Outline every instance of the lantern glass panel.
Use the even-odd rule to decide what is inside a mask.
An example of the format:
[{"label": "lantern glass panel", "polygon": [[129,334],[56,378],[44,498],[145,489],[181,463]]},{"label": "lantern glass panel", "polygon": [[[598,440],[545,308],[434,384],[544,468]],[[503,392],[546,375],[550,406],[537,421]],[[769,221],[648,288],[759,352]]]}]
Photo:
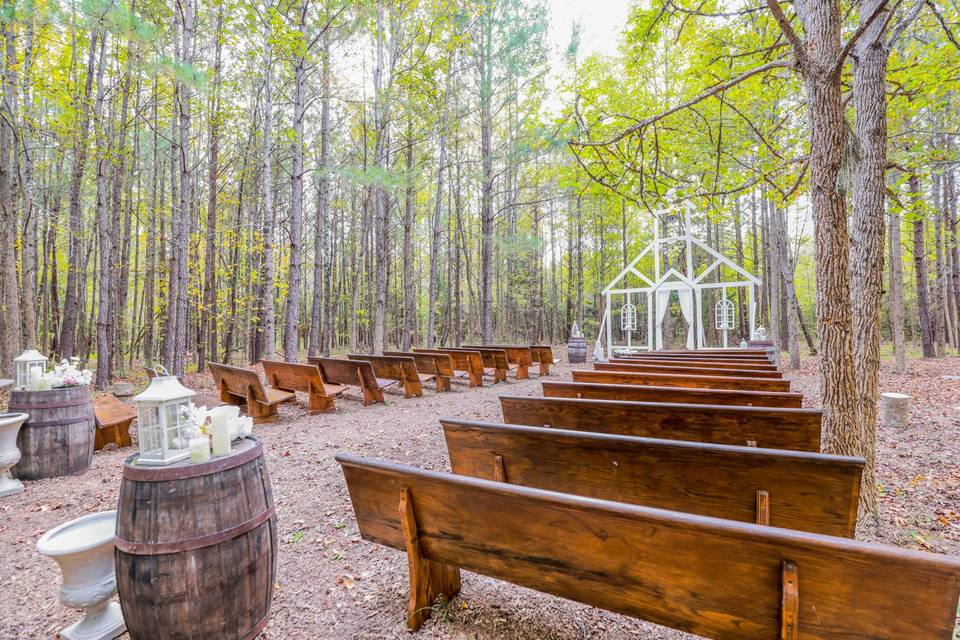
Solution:
[{"label": "lantern glass panel", "polygon": [[147,459],[162,460],[164,455],[160,430],[160,411],[158,406],[141,406],[138,416],[138,428],[140,452],[141,458]]}]

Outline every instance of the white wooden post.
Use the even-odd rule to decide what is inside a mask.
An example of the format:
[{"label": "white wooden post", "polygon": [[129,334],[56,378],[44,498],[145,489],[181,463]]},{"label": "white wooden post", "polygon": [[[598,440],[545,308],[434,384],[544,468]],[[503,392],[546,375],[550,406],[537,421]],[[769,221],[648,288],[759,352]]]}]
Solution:
[{"label": "white wooden post", "polygon": [[606,309],[605,313],[606,331],[607,355],[608,359],[613,357],[612,344],[612,330],[611,307],[611,295],[609,292],[606,296]]},{"label": "white wooden post", "polygon": [[654,347],[653,335],[654,331],[654,316],[652,312],[653,299],[654,297],[652,293],[648,291],[647,294],[647,315],[648,321],[647,344],[647,351],[653,351]]}]

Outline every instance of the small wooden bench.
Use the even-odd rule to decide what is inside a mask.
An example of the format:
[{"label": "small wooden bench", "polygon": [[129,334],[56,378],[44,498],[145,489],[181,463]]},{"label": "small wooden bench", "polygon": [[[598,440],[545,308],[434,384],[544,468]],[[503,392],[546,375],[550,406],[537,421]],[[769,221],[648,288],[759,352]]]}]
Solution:
[{"label": "small wooden bench", "polygon": [[[375,376],[379,379],[386,379],[393,380],[403,386],[405,398],[418,397],[423,397],[423,389],[420,376],[414,358],[410,356],[398,356],[355,354],[348,354],[348,359],[358,361],[365,361],[371,363]],[[433,375],[427,378],[432,379]]]},{"label": "small wooden bench", "polygon": [[574,382],[595,382],[613,384],[630,384],[654,386],[676,386],[700,388],[756,390],[785,392],[790,390],[790,380],[784,380],[744,377],[704,376],[687,375],[593,370],[575,370],[570,373]]},{"label": "small wooden bench", "polygon": [[543,381],[543,396],[550,397],[678,403],[793,408],[801,408],[803,404],[803,394],[794,392],[776,392],[657,386],[605,384],[599,383],[562,382]]},{"label": "small wooden bench", "polygon": [[508,372],[514,369],[510,364],[507,356],[505,350],[499,348],[485,347],[474,347],[470,348],[464,347],[461,349],[451,349],[451,351],[469,351],[476,352],[480,354],[484,370],[484,374],[494,378],[494,383],[503,382],[507,381]]},{"label": "small wooden bench", "polygon": [[277,405],[295,399],[295,393],[264,386],[255,371],[219,363],[208,362],[207,366],[220,393],[220,400],[227,404],[246,406],[246,411],[256,425],[278,420]]},{"label": "small wooden bench", "polygon": [[607,371],[615,371],[647,373],[657,373],[685,375],[698,375],[732,377],[766,378],[779,380],[783,379],[782,373],[778,371],[750,370],[740,369],[727,369],[709,366],[695,367],[679,365],[648,364],[644,363],[598,362],[594,364],[594,370]]},{"label": "small wooden bench", "polygon": [[559,361],[555,360],[551,345],[531,345],[530,350],[534,362],[539,363],[539,375],[543,376],[550,375],[550,367]]},{"label": "small wooden bench", "polygon": [[325,382],[317,365],[267,360],[261,360],[265,376],[271,387],[284,391],[293,392],[298,391],[308,394],[308,410],[311,416],[322,412],[331,412],[335,410],[335,398],[345,390],[346,386]]},{"label": "small wooden bench", "polygon": [[113,443],[119,448],[131,446],[132,442],[129,430],[132,422],[137,416],[135,408],[131,405],[120,400],[112,395],[108,395],[95,398],[93,404],[96,428],[95,433],[95,450],[101,450],[108,444]]},{"label": "small wooden bench", "polygon": [[437,349],[415,348],[411,350],[415,353],[446,355],[450,357],[455,371],[460,375],[467,375],[470,387],[482,387],[484,371],[483,360],[481,354],[476,351],[472,351],[456,349]]},{"label": "small wooden bench", "polygon": [[[413,357],[419,377],[422,382],[435,380],[437,392],[448,392],[452,390],[451,379],[458,376],[454,368],[453,361],[449,354],[416,352],[384,351],[384,356]],[[465,371],[459,375],[466,375]]]},{"label": "small wooden bench", "polygon": [[953,634],[960,588],[960,559],[822,535],[589,498],[340,454],[335,457],[343,470],[362,539],[407,552],[410,586],[406,626],[416,631],[429,616],[439,595],[451,600],[460,590],[460,568],[716,640],[827,640],[863,638],[874,640],[950,640]]},{"label": "small wooden bench", "polygon": [[463,345],[467,349],[485,349],[490,348],[504,351],[508,364],[515,365],[516,371],[516,379],[520,380],[529,378],[529,369],[533,363],[531,348],[525,345]]},{"label": "small wooden bench", "polygon": [[735,362],[715,360],[696,360],[681,358],[676,359],[662,358],[650,358],[630,357],[628,358],[614,358],[607,361],[611,363],[643,365],[655,365],[660,366],[706,368],[727,369],[739,369],[753,371],[770,371],[779,372],[780,370],[777,366],[771,363],[765,364],[750,362]]},{"label": "small wooden bench", "polygon": [[441,418],[453,473],[603,499],[850,538],[855,534],[861,477],[865,461],[860,458],[801,452],[656,439]]},{"label": "small wooden bench", "polygon": [[377,402],[384,403],[383,389],[396,384],[396,380],[378,378],[375,374],[371,362],[338,358],[314,357],[309,357],[307,362],[318,367],[325,382],[358,387],[361,391],[364,407]]},{"label": "small wooden bench", "polygon": [[500,396],[504,423],[557,428],[635,436],[747,446],[759,446],[764,448],[819,452],[822,416],[821,409],[787,409],[759,407],[573,399],[509,396]]}]

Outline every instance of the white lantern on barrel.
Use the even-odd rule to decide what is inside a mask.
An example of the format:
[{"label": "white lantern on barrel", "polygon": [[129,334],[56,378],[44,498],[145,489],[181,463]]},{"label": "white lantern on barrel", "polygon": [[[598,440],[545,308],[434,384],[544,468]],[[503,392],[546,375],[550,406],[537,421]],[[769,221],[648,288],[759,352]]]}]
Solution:
[{"label": "white lantern on barrel", "polygon": [[139,464],[152,465],[166,465],[189,458],[189,440],[196,435],[197,427],[193,424],[190,414],[191,397],[195,396],[195,392],[183,386],[176,376],[158,375],[152,379],[147,389],[133,399],[137,409],[138,418]]},{"label": "white lantern on barrel", "polygon": [[25,351],[14,360],[16,371],[16,388],[29,389],[31,386],[31,381],[40,378],[46,369],[47,358],[40,353],[35,349],[30,349]]}]

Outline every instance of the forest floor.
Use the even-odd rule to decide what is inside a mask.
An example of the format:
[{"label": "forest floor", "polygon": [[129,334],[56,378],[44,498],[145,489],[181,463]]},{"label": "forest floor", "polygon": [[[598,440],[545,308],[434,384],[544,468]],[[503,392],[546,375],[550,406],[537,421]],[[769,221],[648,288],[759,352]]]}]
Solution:
[{"label": "forest floor", "polygon": [[[404,624],[408,564],[403,553],[361,540],[335,453],[350,452],[393,460],[435,470],[450,469],[439,416],[497,420],[500,416],[498,394],[540,395],[540,384],[535,372],[530,379],[472,389],[455,383],[453,393],[439,395],[426,388],[424,398],[407,400],[391,392],[385,405],[362,407],[356,396],[338,400],[336,414],[307,417],[302,404],[281,406],[282,421],[254,429],[264,444],[277,506],[279,526],[279,567],[271,620],[263,638],[410,638]],[[902,431],[881,427],[878,436],[878,479],[881,486],[881,529],[864,537],[904,547],[960,555],[960,357],[929,361],[910,361],[908,375],[896,376],[887,362],[883,366],[881,390],[905,392],[913,396],[909,426]],[[36,553],[35,542],[47,530],[74,517],[116,507],[122,464],[130,449],[96,452],[92,467],[85,475],[28,482],[26,492],[0,501],[0,638],[50,638],[78,617],[58,603],[59,570],[54,562]],[[415,638],[470,639],[676,639],[693,637],[464,571],[462,594],[453,601],[448,615],[429,620]],[[806,358],[800,371],[788,374],[811,407],[818,404],[818,382],[815,358]],[[188,376],[188,386],[212,392],[209,376]],[[571,367],[561,364],[552,371],[552,379],[564,379]]]}]

